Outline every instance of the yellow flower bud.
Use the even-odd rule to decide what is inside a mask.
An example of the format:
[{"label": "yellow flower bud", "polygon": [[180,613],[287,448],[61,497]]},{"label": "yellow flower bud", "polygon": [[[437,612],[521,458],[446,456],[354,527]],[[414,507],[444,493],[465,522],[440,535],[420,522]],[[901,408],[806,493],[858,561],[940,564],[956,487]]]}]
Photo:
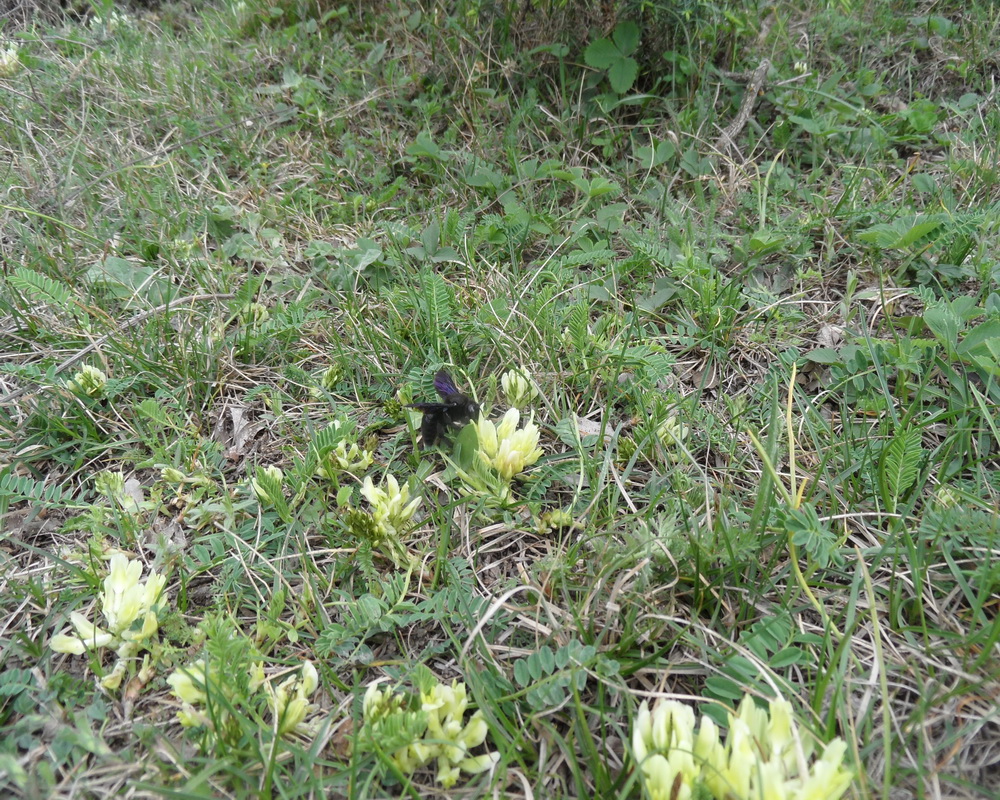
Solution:
[{"label": "yellow flower bud", "polygon": [[190,705],[206,703],[207,697],[205,690],[207,669],[206,661],[202,659],[185,667],[177,669],[167,678],[167,683],[171,688],[172,692],[181,700]]},{"label": "yellow flower bud", "polygon": [[508,401],[515,408],[522,409],[529,405],[538,393],[528,373],[523,370],[518,369],[509,371],[501,377],[501,384]]},{"label": "yellow flower bud", "polygon": [[182,471],[172,467],[166,467],[161,470],[161,476],[164,481],[172,485],[184,483],[187,477]]},{"label": "yellow flower bud", "polygon": [[[262,469],[263,476],[256,477],[250,480],[250,488],[261,503],[274,503],[275,499],[272,495],[272,488],[270,484],[273,480],[279,487],[283,482],[284,477],[281,469],[274,465],[270,465]],[[265,478],[270,480],[262,480],[261,477]],[[273,491],[277,491],[276,487]]]},{"label": "yellow flower bud", "polygon": [[126,673],[127,662],[121,658],[117,663],[113,671],[105,676],[101,681],[101,686],[106,689],[113,691],[119,688]]}]

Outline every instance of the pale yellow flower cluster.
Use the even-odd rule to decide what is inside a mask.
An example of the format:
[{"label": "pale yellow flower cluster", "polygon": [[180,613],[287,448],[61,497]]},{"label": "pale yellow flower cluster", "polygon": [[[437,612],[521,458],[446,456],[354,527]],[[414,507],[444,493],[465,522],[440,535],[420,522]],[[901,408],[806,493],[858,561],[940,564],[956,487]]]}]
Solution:
[{"label": "pale yellow flower cluster", "polygon": [[110,500],[120,509],[129,514],[136,515],[149,510],[153,507],[157,507],[155,503],[151,504],[146,501],[144,492],[138,480],[134,477],[127,479],[122,471],[103,470],[94,476],[94,482],[96,491]]},{"label": "pale yellow flower cluster", "polygon": [[107,376],[99,369],[91,365],[84,365],[67,384],[67,388],[74,393],[94,397],[102,393],[107,382]]},{"label": "pale yellow flower cluster", "polygon": [[261,325],[269,319],[270,313],[266,305],[258,302],[252,302],[243,306],[239,313],[241,324],[250,327],[256,327]]},{"label": "pale yellow flower cluster", "polygon": [[90,19],[90,26],[93,30],[104,26],[108,33],[112,33],[121,28],[130,28],[134,27],[134,22],[127,14],[121,13],[116,10],[112,10],[110,15],[102,16],[95,16]]},{"label": "pale yellow flower cluster", "polygon": [[476,494],[484,498],[487,505],[503,507],[513,500],[512,479],[537,462],[543,453],[539,446],[540,432],[532,417],[520,429],[521,414],[519,409],[524,408],[537,396],[537,389],[526,371],[518,368],[503,375],[500,380],[511,407],[497,424],[482,415],[472,424],[477,436],[477,460],[466,469],[458,470],[466,492]]},{"label": "pale yellow flower cluster", "polygon": [[361,490],[362,494],[372,507],[371,514],[378,532],[382,535],[397,539],[409,526],[412,518],[421,501],[421,498],[410,499],[409,487],[404,483],[401,487],[395,477],[387,472],[385,476],[384,488],[375,486],[370,476],[365,477]]},{"label": "pale yellow flower cluster", "polygon": [[300,675],[290,677],[274,688],[269,681],[264,684],[268,697],[268,705],[272,714],[276,731],[280,737],[295,732],[303,734],[312,733],[312,727],[306,723],[306,718],[317,710],[317,705],[309,703],[309,699],[319,686],[318,672],[311,662],[305,661],[302,666]]},{"label": "pale yellow flower cluster", "polygon": [[[420,693],[421,709],[426,718],[426,728],[420,738],[395,752],[391,757],[398,770],[409,775],[437,759],[437,780],[445,789],[454,786],[463,773],[476,774],[490,769],[499,759],[497,751],[475,756],[470,755],[470,750],[484,743],[488,734],[488,727],[481,711],[476,711],[466,723],[464,718],[468,705],[466,685],[455,680],[450,686],[438,682],[429,691]],[[393,715],[403,713],[401,700],[390,691],[382,692],[374,682],[368,688],[363,703],[363,715],[370,734],[377,737],[381,726]]]},{"label": "pale yellow flower cluster", "polygon": [[95,488],[97,492],[112,500],[121,500],[125,493],[125,479],[123,471],[119,471],[104,470],[95,474]]},{"label": "pale yellow flower cluster", "polygon": [[770,712],[759,709],[748,694],[742,701],[735,715],[730,714],[730,728],[724,745],[721,740],[719,729],[709,717],[703,716],[697,731],[694,710],[678,701],[659,701],[651,712],[645,701],[640,707],[633,733],[633,750],[651,800],[689,800],[696,797],[711,797],[717,800],[839,800],[850,785],[853,774],[842,766],[847,744],[839,737],[826,746],[820,758],[809,764],[813,752],[812,739],[798,737],[795,732],[791,705],[783,699],[771,700]]},{"label": "pale yellow flower cluster", "polygon": [[357,474],[367,469],[373,462],[373,452],[362,448],[355,442],[349,443],[345,440],[341,440],[330,454],[341,471]]},{"label": "pale yellow flower cluster", "polygon": [[338,365],[333,365],[319,372],[315,375],[318,385],[310,387],[309,395],[318,400],[324,396],[324,392],[331,392],[342,376],[342,370]]},{"label": "pale yellow flower cluster", "polygon": [[501,378],[501,384],[508,401],[515,408],[522,410],[529,405],[534,398],[538,395],[538,391],[528,373],[521,368],[507,371]]},{"label": "pale yellow flower cluster", "polygon": [[5,47],[0,46],[0,78],[10,77],[16,74],[22,66],[20,61],[18,48],[12,45]]},{"label": "pale yellow flower cluster", "polygon": [[[215,670],[210,673],[207,660],[203,658],[187,666],[175,670],[167,679],[173,694],[182,701],[182,708],[177,714],[178,721],[185,727],[202,726],[211,730],[224,726],[229,718],[226,706],[233,701],[233,690],[222,674]],[[257,692],[262,686],[267,696],[267,704],[272,714],[274,728],[280,737],[295,733],[310,735],[315,732],[314,725],[306,719],[318,709],[308,701],[319,685],[317,670],[310,661],[304,661],[299,674],[291,676],[274,688],[265,676],[262,664],[255,664],[250,671],[250,692]],[[209,694],[214,692],[225,698],[226,702],[215,702],[211,714],[208,709]]]},{"label": "pale yellow flower cluster", "polygon": [[668,417],[656,428],[656,434],[661,443],[666,447],[674,447],[683,445],[690,435],[690,426],[681,422],[677,416],[673,415]]},{"label": "pale yellow flower cluster", "polygon": [[71,613],[70,620],[77,635],[59,634],[52,637],[49,647],[56,652],[80,655],[90,649],[114,648],[120,659],[114,670],[101,681],[104,688],[115,689],[119,687],[127,669],[127,661],[149,645],[158,630],[159,624],[157,613],[166,580],[165,576],[151,572],[145,581],[141,581],[142,565],[139,561],[130,561],[124,554],[118,553],[110,559],[110,569],[98,598],[106,625],[100,628],[78,612]]},{"label": "pale yellow flower cluster", "polygon": [[[354,432],[350,432],[341,439],[331,451],[325,453],[316,471],[320,477],[333,478],[340,472],[346,472],[357,475],[365,471],[373,462],[373,452],[359,446],[357,442],[350,440]],[[334,430],[339,430],[343,424],[338,420],[333,423]]]},{"label": "pale yellow flower cluster", "polygon": [[[268,481],[262,481],[258,478],[253,478],[250,482],[250,487],[254,494],[261,503],[275,503],[276,498],[271,495],[275,487],[268,485]],[[273,464],[263,469],[264,475],[280,487],[284,479],[284,475],[281,469]]]},{"label": "pale yellow flower cluster", "polygon": [[537,520],[537,528],[538,532],[544,535],[556,530],[564,528],[571,528],[576,524],[575,519],[570,511],[566,509],[554,509],[542,513]]},{"label": "pale yellow flower cluster", "polygon": [[173,486],[187,485],[198,486],[210,486],[213,482],[209,477],[203,474],[198,474],[188,475],[179,469],[172,467],[163,467],[161,470],[161,477],[167,483]]},{"label": "pale yellow flower cluster", "polygon": [[[209,715],[198,707],[207,705],[208,673],[208,666],[204,658],[185,667],[177,669],[167,677],[167,682],[175,696],[183,702],[182,708],[177,714],[178,721],[185,727],[193,727],[201,725],[211,728],[213,724]],[[217,719],[223,721],[229,717],[223,706],[217,704]],[[216,676],[213,675],[212,689],[216,687]]]},{"label": "pale yellow flower cluster", "polygon": [[510,408],[497,426],[484,417],[473,423],[478,437],[478,450],[480,459],[508,481],[536,462],[544,452],[538,446],[540,436],[538,427],[530,419],[521,430],[517,427],[520,420],[520,412],[515,408]]}]

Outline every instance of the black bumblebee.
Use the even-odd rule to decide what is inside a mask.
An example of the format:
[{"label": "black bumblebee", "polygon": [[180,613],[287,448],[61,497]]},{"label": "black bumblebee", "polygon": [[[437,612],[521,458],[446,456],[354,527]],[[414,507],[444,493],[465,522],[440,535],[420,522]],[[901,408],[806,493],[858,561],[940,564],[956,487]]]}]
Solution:
[{"label": "black bumblebee", "polygon": [[441,402],[429,402],[413,403],[406,406],[422,412],[421,434],[423,445],[427,447],[431,446],[444,436],[449,429],[460,428],[479,415],[479,405],[467,395],[459,391],[449,373],[444,370],[439,370],[434,377],[434,385],[441,398]]}]

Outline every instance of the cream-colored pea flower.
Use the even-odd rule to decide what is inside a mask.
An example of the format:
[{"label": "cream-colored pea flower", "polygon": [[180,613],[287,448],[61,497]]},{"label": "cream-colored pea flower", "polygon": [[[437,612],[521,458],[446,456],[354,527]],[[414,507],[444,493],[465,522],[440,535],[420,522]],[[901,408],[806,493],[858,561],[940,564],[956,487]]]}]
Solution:
[{"label": "cream-colored pea flower", "polygon": [[56,652],[80,655],[88,650],[106,647],[115,641],[115,637],[110,633],[98,627],[78,612],[71,612],[70,620],[77,635],[57,634],[50,639],[50,648]]},{"label": "cream-colored pea flower", "polygon": [[342,439],[331,454],[341,470],[354,474],[362,472],[368,468],[373,462],[373,452],[362,448],[356,443],[348,443]]},{"label": "cream-colored pea flower", "polygon": [[240,322],[245,325],[252,327],[259,326],[269,319],[270,313],[266,305],[258,302],[254,302],[244,305],[240,312]]},{"label": "cream-colored pea flower", "polygon": [[385,473],[384,488],[375,486],[370,476],[366,476],[363,482],[361,493],[372,506],[372,516],[380,533],[396,537],[406,530],[416,510],[421,502],[421,498],[410,499],[409,487],[405,484],[401,487],[393,475]]},{"label": "cream-colored pea flower", "polygon": [[469,750],[483,743],[488,735],[488,728],[481,711],[475,712],[468,722],[463,722],[468,703],[466,685],[455,680],[450,686],[438,683],[427,693],[421,695],[422,708],[427,714],[427,732],[424,738],[438,742],[438,782],[447,789],[453,786],[463,771],[472,774],[489,769],[499,758],[499,753],[490,753],[477,757],[470,756]]},{"label": "cream-colored pea flower", "polygon": [[188,479],[185,473],[173,467],[164,467],[161,471],[161,477],[167,484],[176,485],[182,484]]},{"label": "cream-colored pea flower", "polygon": [[94,477],[95,489],[126,513],[133,514],[138,514],[151,507],[146,503],[144,492],[139,481],[134,477],[126,479],[122,471],[114,471],[106,470],[97,473]]},{"label": "cream-colored pea flower", "polygon": [[657,437],[664,446],[668,448],[681,446],[690,437],[690,426],[681,422],[679,418],[675,415],[671,415],[662,421],[656,430]]},{"label": "cream-colored pea flower", "polygon": [[298,676],[292,676],[276,687],[272,687],[270,683],[265,684],[268,696],[267,701],[273,715],[278,735],[283,736],[293,732],[309,733],[310,729],[306,722],[306,717],[318,708],[309,702],[309,698],[318,687],[318,673],[310,661],[305,661]]},{"label": "cream-colored pea flower", "polygon": [[538,427],[530,419],[521,430],[517,428],[521,413],[515,408],[511,408],[506,413],[498,425],[483,417],[473,423],[477,433],[479,458],[486,464],[494,469],[508,481],[537,461],[544,452],[538,447],[540,435]]},{"label": "cream-colored pea flower", "polygon": [[324,453],[317,468],[316,473],[321,477],[332,479],[342,472],[346,472],[356,475],[363,473],[373,462],[373,451],[366,449],[358,444],[353,426],[344,426],[341,420],[335,420],[333,424],[333,431],[339,431],[345,427],[342,437],[332,449]]},{"label": "cream-colored pea flower", "polygon": [[[129,561],[124,554],[118,553],[111,557],[110,571],[104,582],[104,589],[100,596],[103,611],[110,632],[126,640],[137,641],[147,639],[158,630],[158,620],[154,609],[166,583],[166,577],[152,571],[145,581],[140,581],[143,565],[138,561]],[[141,625],[135,625],[141,619]]]},{"label": "cream-colored pea flower", "polygon": [[176,669],[167,679],[167,683],[175,695],[185,703],[192,705],[205,703],[207,697],[205,689],[207,681],[207,664],[205,659],[201,659],[187,666]]},{"label": "cream-colored pea flower", "polygon": [[57,652],[81,654],[87,650],[104,647],[115,647],[122,658],[133,656],[158,630],[157,606],[167,578],[152,571],[145,581],[141,581],[142,565],[139,561],[130,561],[124,554],[118,553],[110,559],[110,570],[103,584],[103,591],[98,595],[106,627],[100,628],[78,612],[71,613],[70,620],[77,635],[58,634],[51,639],[50,648]]},{"label": "cream-colored pea flower", "polygon": [[[167,682],[175,696],[182,701],[182,707],[177,713],[177,718],[183,727],[201,727],[212,728],[213,724],[210,716],[203,708],[208,700],[208,662],[203,658],[184,667],[177,669],[167,678]],[[222,722],[229,714],[224,709],[216,708],[216,717]],[[213,690],[216,688],[213,675]]]}]

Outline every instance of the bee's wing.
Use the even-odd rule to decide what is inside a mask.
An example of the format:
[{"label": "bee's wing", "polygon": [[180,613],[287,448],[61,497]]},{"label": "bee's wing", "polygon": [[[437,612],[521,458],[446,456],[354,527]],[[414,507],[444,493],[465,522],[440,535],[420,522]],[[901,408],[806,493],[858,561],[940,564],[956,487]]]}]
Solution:
[{"label": "bee's wing", "polygon": [[444,370],[439,370],[434,377],[434,386],[438,393],[443,397],[460,393],[449,373]]},{"label": "bee's wing", "polygon": [[406,407],[415,409],[424,412],[439,412],[450,408],[450,404],[435,402],[418,402],[407,404]]}]

